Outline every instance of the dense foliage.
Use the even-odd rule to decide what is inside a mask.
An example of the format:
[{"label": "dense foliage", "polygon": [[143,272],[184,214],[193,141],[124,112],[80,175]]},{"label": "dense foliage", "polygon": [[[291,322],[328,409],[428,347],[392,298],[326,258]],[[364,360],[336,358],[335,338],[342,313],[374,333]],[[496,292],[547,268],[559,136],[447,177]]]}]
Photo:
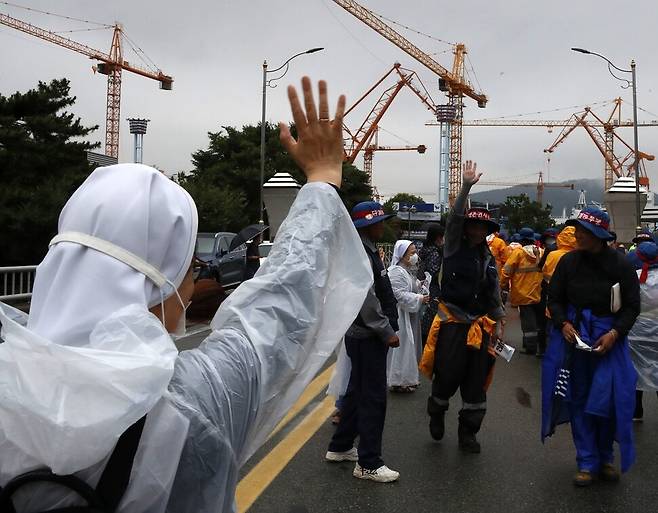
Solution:
[{"label": "dense foliage", "polygon": [[37,264],[47,252],[48,242],[56,233],[59,213],[68,198],[89,174],[92,168],[87,161],[86,151],[98,146],[80,139],[99,127],[83,127],[81,120],[65,110],[75,104],[75,97],[69,96],[70,88],[68,79],[60,79],[46,83],[40,82],[36,88],[23,93],[17,92],[9,96],[0,95],[0,201],[0,230],[3,250],[0,254],[0,266]]}]

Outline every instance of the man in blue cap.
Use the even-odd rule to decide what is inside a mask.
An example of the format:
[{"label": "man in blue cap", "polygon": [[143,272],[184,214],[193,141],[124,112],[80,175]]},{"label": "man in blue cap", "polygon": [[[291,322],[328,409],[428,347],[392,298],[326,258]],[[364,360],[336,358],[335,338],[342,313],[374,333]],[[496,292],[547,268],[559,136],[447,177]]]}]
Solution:
[{"label": "man in blue cap", "polygon": [[[347,390],[342,400],[340,421],[329,445],[325,460],[334,462],[357,461],[353,473],[354,477],[379,482],[391,482],[398,479],[399,473],[386,467],[381,457],[382,437],[386,412],[387,382],[386,370],[388,348],[399,347],[397,303],[385,268],[375,245],[384,235],[384,221],[395,215],[385,215],[382,205],[372,200],[357,204],[352,210],[351,217],[361,237],[365,251],[371,262],[374,282],[357,317],[345,335],[345,344],[352,368]],[[357,435],[360,439],[358,451],[353,447]]]}]

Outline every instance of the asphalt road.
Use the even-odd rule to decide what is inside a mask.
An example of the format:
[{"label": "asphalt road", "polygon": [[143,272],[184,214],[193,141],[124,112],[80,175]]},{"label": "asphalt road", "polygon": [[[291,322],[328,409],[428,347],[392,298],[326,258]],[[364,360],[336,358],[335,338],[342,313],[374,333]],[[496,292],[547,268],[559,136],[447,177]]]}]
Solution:
[{"label": "asphalt road", "polygon": [[[424,512],[512,513],[559,512],[589,513],[616,512],[658,512],[658,435],[658,401],[655,394],[645,394],[645,421],[635,426],[637,462],[618,484],[598,482],[588,489],[576,489],[570,482],[576,469],[575,454],[568,425],[559,427],[555,436],[542,445],[539,438],[540,411],[539,384],[540,361],[535,357],[516,353],[510,364],[498,358],[495,377],[488,398],[488,413],[479,437],[482,444],[482,454],[462,454],[457,447],[457,412],[460,406],[459,397],[454,398],[446,420],[446,436],[440,443],[430,439],[425,408],[430,383],[424,380],[419,391],[412,394],[390,394],[384,438],[384,458],[387,464],[402,474],[397,483],[384,484],[362,481],[352,478],[353,463],[329,464],[322,459],[334,427],[327,421],[303,447],[249,509],[249,513],[311,513],[363,511],[387,513]],[[517,319],[513,318],[508,326],[508,343],[520,347],[520,330]],[[531,396],[531,408],[523,407],[516,400],[516,387],[523,387]]]}]

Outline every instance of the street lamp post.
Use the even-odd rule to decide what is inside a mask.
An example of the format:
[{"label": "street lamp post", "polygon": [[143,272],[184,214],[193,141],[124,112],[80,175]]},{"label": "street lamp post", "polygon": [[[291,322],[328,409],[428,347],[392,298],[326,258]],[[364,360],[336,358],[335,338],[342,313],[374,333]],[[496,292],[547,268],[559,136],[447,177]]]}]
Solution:
[{"label": "street lamp post", "polygon": [[[641,230],[641,206],[640,191],[639,168],[638,134],[637,117],[636,82],[636,63],[632,59],[630,63],[631,70],[619,68],[606,57],[600,54],[581,48],[570,48],[574,51],[585,54],[594,55],[605,60],[608,64],[608,70],[614,78],[627,84],[624,88],[632,86],[633,104],[633,117],[634,139],[634,162],[633,164],[635,181],[636,225],[636,234],[639,234]],[[611,67],[622,73],[630,73],[632,78],[631,83],[626,79],[618,77],[613,73]]]},{"label": "street lamp post", "polygon": [[[264,173],[265,161],[265,129],[266,107],[266,87],[277,87],[271,84],[284,77],[288,71],[290,61],[301,55],[313,53],[323,50],[324,48],[319,47],[310,49],[306,51],[295,54],[285,61],[282,65],[277,68],[272,70],[268,70],[267,60],[263,61],[262,102],[261,135],[260,146],[260,212],[259,223],[264,225],[264,214],[263,187],[265,179]],[[286,67],[281,75],[277,77],[268,80],[267,75],[270,73],[275,73]]]},{"label": "street lamp post", "polygon": [[411,240],[411,215],[415,213],[416,213],[417,210],[415,206],[412,205],[409,209],[408,226],[408,232],[409,240]]}]

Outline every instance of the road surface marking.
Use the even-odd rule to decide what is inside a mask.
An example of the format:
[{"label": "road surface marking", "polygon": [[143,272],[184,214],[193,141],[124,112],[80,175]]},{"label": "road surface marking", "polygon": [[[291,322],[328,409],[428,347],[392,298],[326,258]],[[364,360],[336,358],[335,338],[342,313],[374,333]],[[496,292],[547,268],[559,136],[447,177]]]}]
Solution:
[{"label": "road surface marking", "polygon": [[285,417],[279,423],[268,437],[267,440],[271,438],[290,422],[302,410],[328,385],[333,371],[335,367],[334,363],[312,381]]},{"label": "road surface marking", "polygon": [[238,485],[236,492],[236,501],[239,513],[245,513],[298,452],[318,430],[324,423],[334,410],[334,397],[326,397],[243,478]]}]

